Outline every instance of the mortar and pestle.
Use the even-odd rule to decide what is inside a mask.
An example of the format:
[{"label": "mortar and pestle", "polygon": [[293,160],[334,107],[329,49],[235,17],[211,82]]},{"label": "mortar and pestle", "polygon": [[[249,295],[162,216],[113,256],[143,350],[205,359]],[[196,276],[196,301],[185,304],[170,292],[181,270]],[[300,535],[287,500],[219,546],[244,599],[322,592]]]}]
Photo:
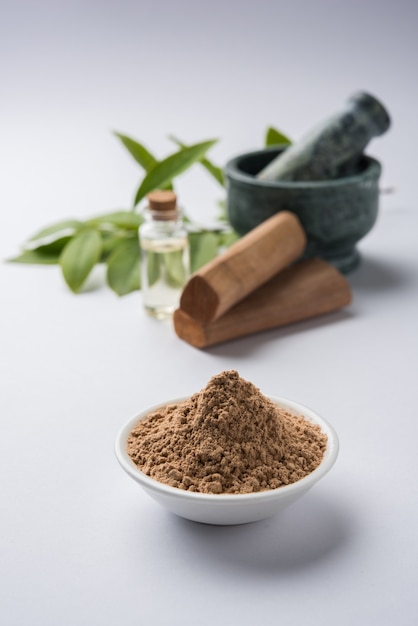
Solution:
[{"label": "mortar and pestle", "polygon": [[378,182],[381,170],[379,162],[363,154],[363,150],[372,137],[382,134],[390,125],[389,116],[381,104],[369,94],[359,93],[349,99],[344,110],[325,121],[305,137],[299,144],[278,147],[240,155],[226,165],[228,211],[231,224],[242,237],[227,250],[194,273],[183,289],[179,307],[172,318],[177,336],[196,347],[204,348],[250,334],[282,326],[335,311],[350,304],[352,296],[350,286],[343,274],[352,270],[360,262],[355,243],[374,226],[378,207]]},{"label": "mortar and pestle", "polygon": [[321,257],[343,273],[349,273],[359,265],[360,257],[355,244],[372,229],[377,217],[381,168],[379,161],[364,154],[364,150],[371,139],[384,133],[390,127],[390,118],[384,106],[374,97],[364,92],[359,92],[348,99],[345,107],[322,122],[298,142],[289,146],[281,145],[237,156],[228,162],[225,169],[227,184],[227,208],[229,220],[233,227],[240,235],[244,235],[277,212],[290,211],[298,217],[307,235],[307,244],[303,258]]}]

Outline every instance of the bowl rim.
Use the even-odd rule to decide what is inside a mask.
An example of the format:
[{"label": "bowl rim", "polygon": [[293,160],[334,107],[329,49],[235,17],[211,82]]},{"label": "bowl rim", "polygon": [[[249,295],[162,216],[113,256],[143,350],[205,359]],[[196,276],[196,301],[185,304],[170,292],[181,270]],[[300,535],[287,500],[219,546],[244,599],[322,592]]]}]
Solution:
[{"label": "bowl rim", "polygon": [[279,144],[267,148],[248,152],[237,155],[229,160],[224,167],[224,171],[227,179],[232,179],[253,186],[258,186],[263,188],[313,189],[317,189],[362,183],[366,179],[370,177],[379,177],[381,173],[381,164],[377,159],[365,154],[362,155],[368,164],[367,168],[361,173],[354,175],[336,179],[317,181],[270,181],[259,179],[252,175],[245,173],[238,168],[238,163],[243,159],[261,154],[277,152],[288,147],[288,144]]},{"label": "bowl rim", "polygon": [[203,503],[238,505],[248,502],[272,500],[290,495],[308,489],[321,479],[333,467],[339,452],[339,441],[335,429],[321,416],[317,412],[298,402],[279,396],[264,394],[268,398],[277,404],[299,415],[320,426],[321,430],[327,435],[327,446],[322,460],[319,466],[309,474],[296,482],[273,489],[245,494],[209,494],[184,490],[166,484],[153,479],[138,468],[128,454],[127,449],[127,438],[133,427],[142,419],[151,412],[166,405],[180,403],[191,397],[185,396],[164,401],[143,410],[121,427],[115,439],[114,450],[117,460],[126,473],[144,488],[158,494]]}]

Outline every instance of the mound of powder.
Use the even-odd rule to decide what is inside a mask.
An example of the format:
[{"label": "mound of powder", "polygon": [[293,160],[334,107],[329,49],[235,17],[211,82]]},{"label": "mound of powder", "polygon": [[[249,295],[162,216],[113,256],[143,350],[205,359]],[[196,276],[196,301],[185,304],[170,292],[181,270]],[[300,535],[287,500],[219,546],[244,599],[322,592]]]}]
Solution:
[{"label": "mound of powder", "polygon": [[185,401],[160,408],[149,414],[135,426],[128,439],[128,453],[140,470],[156,480],[181,489],[197,492],[216,494],[235,494],[248,493],[277,488],[297,481],[310,473],[321,463],[328,439],[318,426],[299,416],[294,415],[280,408],[262,394],[256,386],[240,377],[236,370],[222,372],[211,379],[205,388]]}]

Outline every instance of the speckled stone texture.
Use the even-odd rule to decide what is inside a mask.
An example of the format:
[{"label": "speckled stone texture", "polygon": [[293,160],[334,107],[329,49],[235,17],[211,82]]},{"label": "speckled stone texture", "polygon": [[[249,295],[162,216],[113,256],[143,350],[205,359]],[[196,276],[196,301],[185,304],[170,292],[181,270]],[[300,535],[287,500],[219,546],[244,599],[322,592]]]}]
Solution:
[{"label": "speckled stone texture", "polygon": [[383,134],[390,127],[390,118],[385,108],[375,97],[362,91],[351,96],[343,109],[321,122],[300,140],[281,153],[255,175],[262,180],[301,181],[317,181],[335,179],[355,173],[358,166],[358,162],[366,146],[372,138]]},{"label": "speckled stone texture", "polygon": [[343,273],[348,273],[356,268],[360,260],[355,244],[370,231],[377,219],[379,194],[378,183],[381,172],[380,162],[370,157],[361,155],[352,166],[351,175],[332,180],[296,182],[288,181],[264,181],[256,178],[256,174],[277,156],[289,148],[282,146],[241,155],[228,162],[225,169],[227,181],[227,207],[229,220],[239,234],[243,235],[280,210],[287,210],[296,214],[304,227],[308,240],[305,258],[318,256],[331,263]]}]

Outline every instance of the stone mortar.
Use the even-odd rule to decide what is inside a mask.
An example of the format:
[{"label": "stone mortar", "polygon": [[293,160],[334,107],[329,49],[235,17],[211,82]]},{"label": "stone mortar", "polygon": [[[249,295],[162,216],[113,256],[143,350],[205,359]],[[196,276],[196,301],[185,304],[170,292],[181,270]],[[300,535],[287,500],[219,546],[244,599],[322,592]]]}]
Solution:
[{"label": "stone mortar", "polygon": [[227,207],[228,217],[233,228],[242,236],[277,212],[284,210],[290,211],[297,215],[307,235],[308,242],[304,258],[319,256],[332,264],[343,273],[349,273],[357,267],[360,261],[360,256],[356,247],[357,242],[369,232],[377,220],[381,165],[377,160],[365,155],[360,156],[353,175],[326,181],[264,181],[254,177],[281,152],[286,149],[286,145],[276,147],[239,155],[228,162],[225,168],[227,184]]}]

